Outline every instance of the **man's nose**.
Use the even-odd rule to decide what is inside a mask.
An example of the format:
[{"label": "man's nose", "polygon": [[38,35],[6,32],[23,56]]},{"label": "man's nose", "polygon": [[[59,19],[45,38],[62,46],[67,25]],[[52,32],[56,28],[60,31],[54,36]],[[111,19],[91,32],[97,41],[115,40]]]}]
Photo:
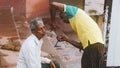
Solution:
[{"label": "man's nose", "polygon": [[42,29],[43,33],[46,33],[46,31],[43,27],[43,31]]}]

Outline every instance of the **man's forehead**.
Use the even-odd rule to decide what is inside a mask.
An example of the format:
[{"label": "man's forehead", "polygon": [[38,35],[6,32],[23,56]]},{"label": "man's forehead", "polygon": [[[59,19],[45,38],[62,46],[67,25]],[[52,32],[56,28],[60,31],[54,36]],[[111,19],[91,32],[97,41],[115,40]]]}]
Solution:
[{"label": "man's forehead", "polygon": [[46,25],[42,24],[37,24],[36,27],[38,28],[42,28]]},{"label": "man's forehead", "polygon": [[36,20],[38,24],[43,24],[43,21],[41,20]]}]

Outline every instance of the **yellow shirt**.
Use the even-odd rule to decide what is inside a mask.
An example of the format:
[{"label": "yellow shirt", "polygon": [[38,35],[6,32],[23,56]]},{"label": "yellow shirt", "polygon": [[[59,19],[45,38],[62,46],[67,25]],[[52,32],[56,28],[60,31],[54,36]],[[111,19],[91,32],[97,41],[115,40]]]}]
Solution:
[{"label": "yellow shirt", "polygon": [[78,8],[73,6],[65,5],[64,8],[65,8],[65,12],[68,16],[69,18],[70,24],[75,32],[77,33],[78,37],[81,42],[83,46],[83,48],[86,48],[88,45],[88,39],[90,41],[90,45],[91,44],[98,42],[103,43],[102,34],[100,29],[95,21],[82,10]]}]

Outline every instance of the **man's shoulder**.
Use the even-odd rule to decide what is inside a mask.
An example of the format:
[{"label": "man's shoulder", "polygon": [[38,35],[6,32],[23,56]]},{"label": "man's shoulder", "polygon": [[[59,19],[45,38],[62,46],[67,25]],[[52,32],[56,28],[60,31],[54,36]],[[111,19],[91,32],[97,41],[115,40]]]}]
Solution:
[{"label": "man's shoulder", "polygon": [[23,42],[22,46],[26,45],[24,46],[28,45],[26,46],[30,45],[28,46],[35,44],[34,41],[34,39],[30,36]]},{"label": "man's shoulder", "polygon": [[24,42],[30,42],[28,41],[32,42],[33,40],[33,38],[31,34],[30,36],[26,38]]},{"label": "man's shoulder", "polygon": [[74,17],[79,8],[75,6],[69,5],[64,5],[64,11],[68,16],[70,18]]},{"label": "man's shoulder", "polygon": [[72,10],[70,9],[75,10],[80,9],[76,6],[64,4],[64,7],[67,9]]}]

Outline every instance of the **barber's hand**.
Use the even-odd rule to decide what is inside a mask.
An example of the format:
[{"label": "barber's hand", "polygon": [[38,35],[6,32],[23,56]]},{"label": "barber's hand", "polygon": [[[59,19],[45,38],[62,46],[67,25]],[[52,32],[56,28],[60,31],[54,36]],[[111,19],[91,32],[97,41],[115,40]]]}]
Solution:
[{"label": "barber's hand", "polygon": [[65,35],[59,35],[58,37],[57,35],[57,40],[60,41],[68,41],[70,39]]},{"label": "barber's hand", "polygon": [[50,68],[56,68],[56,67],[53,61],[50,61]]}]

